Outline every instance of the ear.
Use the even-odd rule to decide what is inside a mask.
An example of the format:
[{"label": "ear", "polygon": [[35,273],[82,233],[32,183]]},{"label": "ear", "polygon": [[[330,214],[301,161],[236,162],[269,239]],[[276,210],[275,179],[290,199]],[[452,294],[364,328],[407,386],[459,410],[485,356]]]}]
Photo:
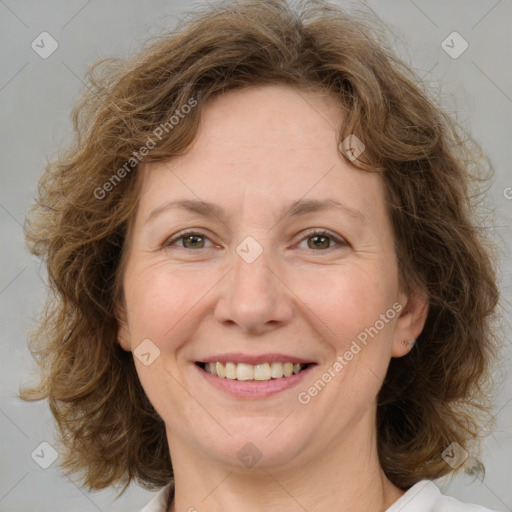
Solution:
[{"label": "ear", "polygon": [[392,357],[401,357],[407,354],[412,348],[413,344],[406,342],[409,340],[416,340],[423,330],[428,314],[428,297],[425,291],[417,289],[409,294],[401,293],[399,302],[402,307],[399,314],[399,317],[395,325],[394,339],[392,349]]},{"label": "ear", "polygon": [[117,332],[117,341],[122,348],[126,351],[131,351],[131,340],[126,311],[126,306],[123,298],[118,301],[115,305],[115,316],[117,320],[118,329]]}]

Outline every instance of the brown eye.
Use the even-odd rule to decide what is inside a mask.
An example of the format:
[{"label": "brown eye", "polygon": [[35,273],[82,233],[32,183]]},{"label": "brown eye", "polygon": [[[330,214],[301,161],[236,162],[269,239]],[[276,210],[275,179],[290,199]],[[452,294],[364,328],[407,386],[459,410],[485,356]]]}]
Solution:
[{"label": "brown eye", "polygon": [[329,232],[324,230],[314,231],[310,233],[304,238],[301,240],[303,241],[307,240],[307,248],[315,250],[325,250],[335,248],[332,244],[343,247],[348,245],[344,240],[339,238],[333,234]]},{"label": "brown eye", "polygon": [[330,237],[326,236],[319,235],[316,235],[308,237],[308,247],[314,249],[325,249],[330,247]]},{"label": "brown eye", "polygon": [[191,235],[187,235],[180,237],[183,241],[183,246],[186,248],[203,248],[204,246],[204,237],[200,235],[197,235],[193,234]]},{"label": "brown eye", "polygon": [[182,249],[192,249],[190,250],[209,248],[205,245],[207,240],[210,240],[206,236],[201,233],[195,232],[186,232],[177,235],[165,242],[165,247],[176,246]]}]

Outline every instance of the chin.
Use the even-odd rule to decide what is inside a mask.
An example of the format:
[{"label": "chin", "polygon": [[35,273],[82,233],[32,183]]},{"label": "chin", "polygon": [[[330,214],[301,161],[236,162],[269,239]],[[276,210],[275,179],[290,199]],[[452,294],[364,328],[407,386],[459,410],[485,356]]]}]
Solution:
[{"label": "chin", "polygon": [[288,464],[293,465],[307,447],[311,447],[310,439],[313,435],[309,436],[302,434],[295,429],[286,428],[278,426],[286,415],[281,418],[263,419],[259,427],[255,428],[256,419],[240,418],[236,428],[228,428],[232,438],[225,432],[220,435],[216,435],[214,440],[210,437],[198,439],[194,444],[200,448],[207,458],[237,469],[268,469],[285,468]]}]

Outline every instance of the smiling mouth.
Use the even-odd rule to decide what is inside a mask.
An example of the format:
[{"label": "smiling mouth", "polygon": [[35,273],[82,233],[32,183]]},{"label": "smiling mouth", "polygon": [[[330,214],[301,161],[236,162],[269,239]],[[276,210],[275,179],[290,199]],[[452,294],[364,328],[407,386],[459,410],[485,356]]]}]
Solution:
[{"label": "smiling mouth", "polygon": [[277,362],[265,363],[253,365],[244,363],[223,362],[197,362],[196,365],[206,372],[215,376],[232,380],[245,381],[267,381],[287,378],[297,374],[303,371],[314,363],[305,364],[286,362]]}]

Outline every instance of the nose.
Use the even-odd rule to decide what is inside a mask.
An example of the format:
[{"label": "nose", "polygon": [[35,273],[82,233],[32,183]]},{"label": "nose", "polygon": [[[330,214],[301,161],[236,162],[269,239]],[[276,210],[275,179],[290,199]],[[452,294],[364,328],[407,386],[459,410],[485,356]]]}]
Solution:
[{"label": "nose", "polygon": [[265,250],[256,260],[249,263],[235,253],[233,259],[233,267],[224,280],[220,292],[220,296],[215,309],[215,316],[216,320],[226,325],[237,326],[245,332],[254,334],[263,333],[288,323],[292,317],[293,311],[291,298],[292,294],[286,285],[286,281],[273,263],[269,250]]}]

